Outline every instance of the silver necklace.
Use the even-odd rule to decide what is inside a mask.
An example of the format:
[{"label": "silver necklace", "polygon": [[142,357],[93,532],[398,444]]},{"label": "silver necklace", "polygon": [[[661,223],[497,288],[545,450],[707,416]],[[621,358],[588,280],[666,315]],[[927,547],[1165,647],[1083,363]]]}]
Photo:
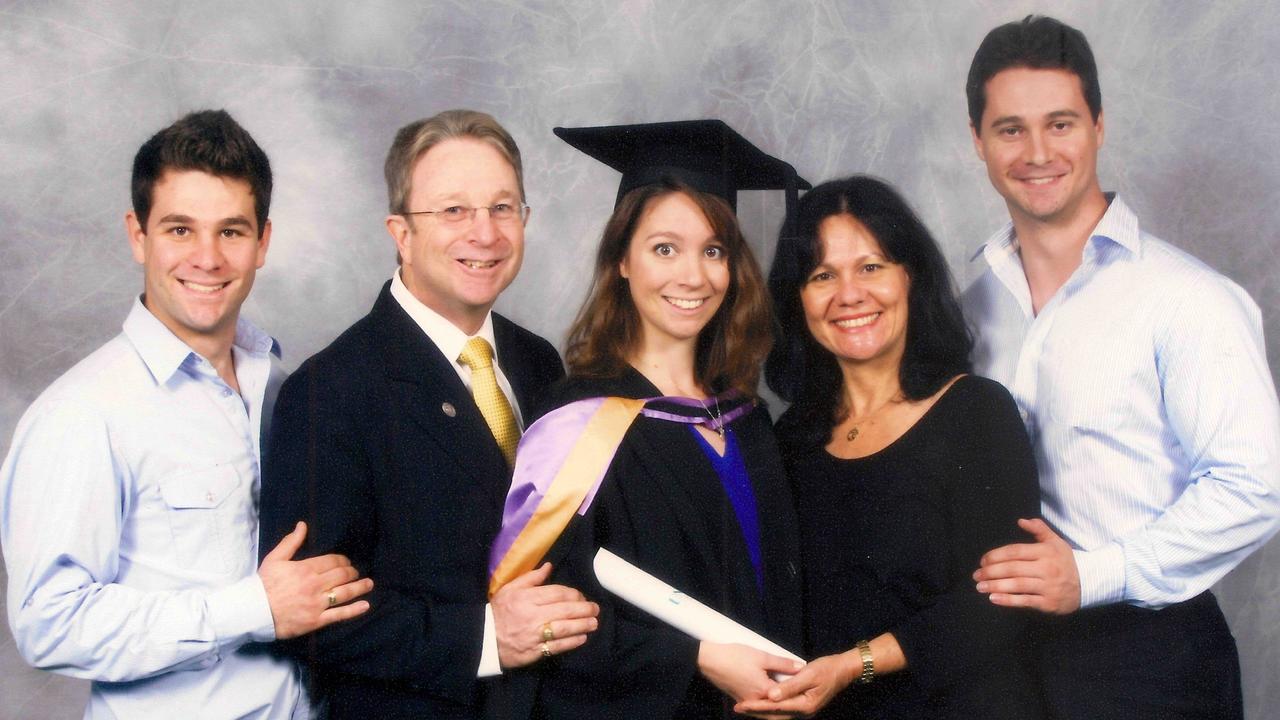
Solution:
[{"label": "silver necklace", "polygon": [[707,404],[705,400],[702,400],[702,404],[708,416],[708,419],[713,422],[709,423],[715,426],[714,429],[722,440],[725,436],[725,430],[720,420],[722,416],[718,402],[718,396],[713,396],[713,400],[715,409],[714,416],[712,416],[711,408]]}]

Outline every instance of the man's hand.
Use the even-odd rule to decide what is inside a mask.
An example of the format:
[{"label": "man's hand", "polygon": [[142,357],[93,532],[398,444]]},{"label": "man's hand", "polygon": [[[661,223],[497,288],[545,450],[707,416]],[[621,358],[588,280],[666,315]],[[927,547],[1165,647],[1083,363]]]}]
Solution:
[{"label": "man's hand", "polygon": [[332,554],[293,562],[292,558],[301,547],[306,535],[306,524],[300,521],[293,531],[265,556],[258,570],[268,598],[277,639],[286,639],[306,634],[332,623],[353,618],[367,611],[370,606],[367,601],[349,602],[372,590],[372,579],[358,579],[358,573],[345,556]]},{"label": "man's hand", "polygon": [[769,690],[764,698],[739,702],[733,709],[737,713],[767,718],[800,716],[807,717],[817,713],[861,674],[862,663],[860,654],[856,650],[846,653],[821,657],[810,662],[788,679]]},{"label": "man's hand", "polygon": [[726,644],[703,641],[699,645],[697,665],[702,675],[736,702],[763,698],[778,684],[770,677],[770,673],[790,674],[795,673],[803,667],[803,662],[777,656],[740,644]]},{"label": "man's hand", "polygon": [[[585,644],[588,634],[597,628],[599,608],[597,604],[586,600],[579,590],[560,585],[544,585],[551,572],[551,563],[544,563],[541,567],[523,574],[503,586],[491,599],[500,665],[505,668],[528,665],[541,659],[544,643],[550,654],[561,654]],[[552,640],[544,639],[544,626],[550,627]]]},{"label": "man's hand", "polygon": [[1079,608],[1081,596],[1079,576],[1072,549],[1040,519],[1019,519],[1018,526],[1033,535],[1035,542],[1030,544],[1010,544],[990,551],[981,558],[980,567],[973,575],[979,592],[988,593],[991,602],[1001,606],[1033,608],[1050,614],[1069,614]]}]

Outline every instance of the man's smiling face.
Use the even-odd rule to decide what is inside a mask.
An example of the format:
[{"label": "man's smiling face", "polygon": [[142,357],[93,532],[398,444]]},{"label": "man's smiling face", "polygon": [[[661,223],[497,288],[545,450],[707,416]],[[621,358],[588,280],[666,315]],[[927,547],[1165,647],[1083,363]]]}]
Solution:
[{"label": "man's smiling face", "polygon": [[1069,70],[1016,67],[1000,71],[985,84],[986,101],[980,128],[973,128],[973,141],[978,155],[986,163],[990,180],[995,188],[1004,198],[1015,221],[1033,221],[1043,223],[1069,222],[1092,195],[1101,195],[1096,174],[1097,152],[1104,138],[1102,114],[1095,123],[1083,94],[1080,79]]},{"label": "man's smiling face", "polygon": [[494,146],[473,138],[451,138],[434,146],[418,159],[412,170],[408,212],[439,211],[449,207],[480,208],[470,219],[450,223],[441,214],[394,216],[388,221],[402,258],[401,277],[406,286],[421,301],[468,333],[476,331],[501,292],[516,278],[523,257],[524,219],[519,215],[504,221],[495,221],[486,208],[503,203],[519,206],[522,200],[514,167]]},{"label": "man's smiling face", "polygon": [[155,184],[145,229],[132,211],[125,219],[134,259],[145,268],[145,306],[173,333],[193,348],[204,347],[206,339],[232,341],[240,307],[252,288],[256,270],[264,264],[270,237],[270,222],[259,232],[255,217],[255,200],[248,181],[212,175],[198,170],[167,170]]}]

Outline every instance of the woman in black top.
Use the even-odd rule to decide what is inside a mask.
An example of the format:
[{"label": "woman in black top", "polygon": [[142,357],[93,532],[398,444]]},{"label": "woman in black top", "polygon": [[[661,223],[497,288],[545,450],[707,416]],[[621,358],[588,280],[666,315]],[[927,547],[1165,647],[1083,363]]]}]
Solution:
[{"label": "woman in black top", "polygon": [[969,375],[971,344],[941,252],[913,212],[889,186],[870,177],[858,177],[821,184],[800,201],[795,235],[781,237],[769,280],[783,332],[765,368],[770,388],[794,404],[776,425],[801,527],[806,655],[816,659],[762,701],[739,703],[739,712],[821,712],[821,717],[894,718],[1034,718],[1042,716],[1037,687],[1022,665],[1026,614],[997,607],[977,592],[971,576],[985,550],[1024,539],[1015,521],[1038,515],[1038,489],[1033,454],[1013,400],[998,383]]}]

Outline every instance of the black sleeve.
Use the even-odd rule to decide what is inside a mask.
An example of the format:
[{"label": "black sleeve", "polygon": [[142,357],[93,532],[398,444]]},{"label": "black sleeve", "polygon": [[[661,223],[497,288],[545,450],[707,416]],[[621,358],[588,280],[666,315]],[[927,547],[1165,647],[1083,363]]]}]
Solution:
[{"label": "black sleeve", "polygon": [[379,408],[385,408],[374,385],[352,385],[352,371],[321,367],[309,361],[286,382],[277,400],[268,455],[264,458],[260,523],[261,553],[265,555],[300,519],[308,522],[308,536],[299,558],[338,552],[347,556],[362,575],[374,577],[375,589],[366,597],[372,609],[355,619],[336,623],[304,637],[278,643],[283,651],[322,671],[330,669],[349,675],[396,682],[467,704],[473,697],[482,641],[484,604],[439,604],[397,589],[396,577],[374,575],[379,528],[378,502],[374,492],[374,476],[385,463],[366,428],[383,426]]},{"label": "black sleeve", "polygon": [[926,462],[944,463],[951,476],[945,496],[949,506],[949,589],[931,606],[919,612],[891,631],[905,653],[911,675],[921,687],[948,695],[956,717],[966,717],[966,706],[983,717],[1033,718],[1040,716],[1038,689],[1027,670],[1028,624],[1033,617],[1030,611],[997,607],[976,589],[972,576],[983,553],[1005,544],[1030,541],[1030,537],[1015,525],[1018,518],[1039,517],[1039,489],[1033,453],[1025,430],[1013,400],[1002,386],[982,378],[965,378],[949,392],[965,392],[965,402],[954,404],[946,426],[952,434],[950,441],[939,444],[949,457],[921,458]]},{"label": "black sleeve", "polygon": [[575,528],[553,581],[579,589],[587,598],[600,604],[599,626],[583,647],[553,659],[544,682],[542,702],[552,716],[561,718],[628,717],[672,717],[697,673],[698,642],[608,592],[599,584],[592,567],[596,549],[604,545],[626,559],[634,561],[631,532],[610,532],[621,524],[630,526],[631,518],[620,517],[616,496],[602,488],[597,515]]}]

